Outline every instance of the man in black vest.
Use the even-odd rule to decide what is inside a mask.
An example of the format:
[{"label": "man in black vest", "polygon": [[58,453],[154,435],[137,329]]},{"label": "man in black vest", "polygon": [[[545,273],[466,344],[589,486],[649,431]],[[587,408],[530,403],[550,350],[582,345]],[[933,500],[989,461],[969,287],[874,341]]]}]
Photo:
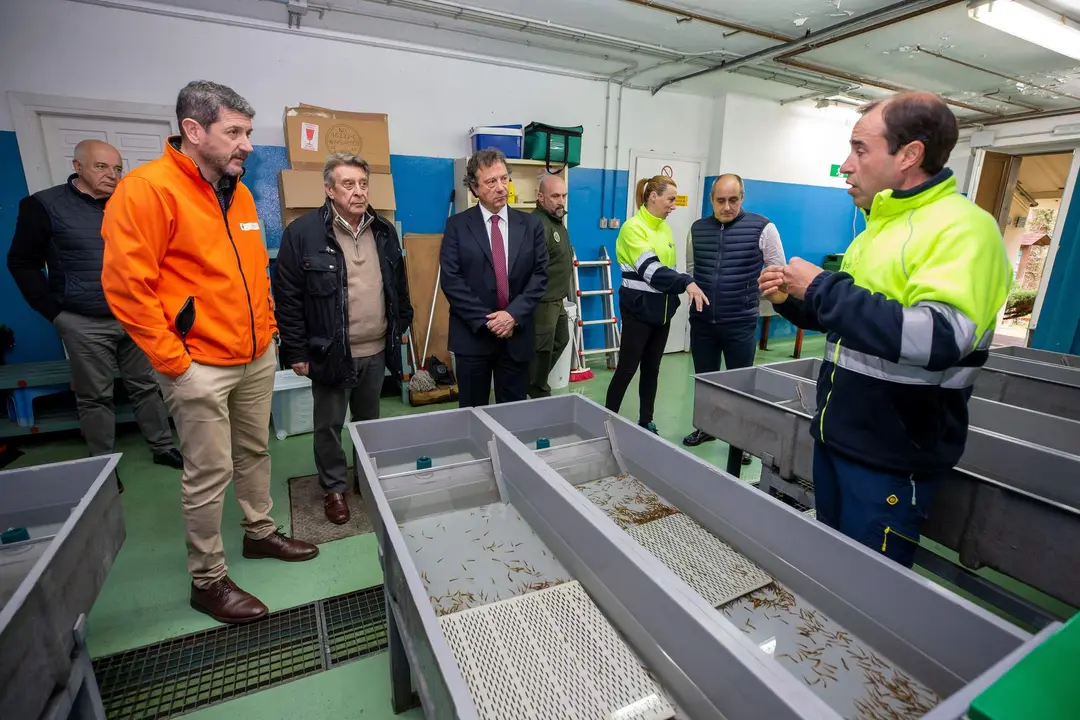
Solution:
[{"label": "man in black vest", "polygon": [[[690,310],[691,350],[696,374],[720,370],[722,360],[727,370],[752,366],[755,354],[755,339],[759,309],[759,295],[757,280],[763,266],[785,265],[784,251],[776,227],[765,216],[745,212],[742,207],[745,194],[743,181],[737,174],[725,174],[715,179],[710,194],[714,215],[697,220],[692,226],[687,247],[688,270],[710,301],[698,312]],[[695,430],[682,440],[686,446],[696,446],[715,438],[700,430]],[[749,456],[744,453],[743,464],[749,464]]]},{"label": "man in black vest", "polygon": [[104,244],[100,231],[106,205],[123,171],[121,155],[113,146],[97,140],[83,140],[74,149],[74,171],[66,183],[33,194],[20,202],[16,228],[7,259],[8,269],[28,304],[55,326],[69,355],[81,427],[92,456],[110,454],[115,447],[114,379],[117,365],[133,404],[136,421],[152,448],[154,463],[182,469],[184,460],[174,445],[167,411],[147,358],[112,315],[101,285]]}]

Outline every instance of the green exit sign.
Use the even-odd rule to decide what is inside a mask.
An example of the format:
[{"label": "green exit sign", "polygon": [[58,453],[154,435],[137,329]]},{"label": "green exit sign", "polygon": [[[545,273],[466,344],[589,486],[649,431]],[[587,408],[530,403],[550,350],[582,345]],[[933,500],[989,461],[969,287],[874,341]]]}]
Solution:
[{"label": "green exit sign", "polygon": [[841,165],[833,164],[835,165],[831,165],[830,173],[830,177],[835,177],[837,178],[842,177],[846,178],[847,174],[840,172]]}]

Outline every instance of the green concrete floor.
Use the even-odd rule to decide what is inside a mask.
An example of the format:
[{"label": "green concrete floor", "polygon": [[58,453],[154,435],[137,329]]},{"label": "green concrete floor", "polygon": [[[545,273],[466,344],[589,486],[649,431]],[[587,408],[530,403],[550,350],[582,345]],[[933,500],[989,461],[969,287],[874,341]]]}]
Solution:
[{"label": "green concrete floor", "polygon": [[[215,626],[215,622],[189,607],[179,487],[180,472],[152,464],[149,450],[137,431],[128,426],[118,436],[118,451],[124,453],[119,468],[127,490],[122,496],[128,536],[89,618],[89,641],[92,655],[99,657]],[[240,511],[231,488],[227,493],[222,527],[231,578],[276,611],[381,583],[375,538],[370,534],[321,545],[321,555],[313,562],[294,564],[246,560],[241,555]],[[387,657],[381,654],[194,713],[201,720],[231,717],[257,717],[261,720],[290,719],[303,716],[307,720],[336,719],[348,713],[374,719],[394,717],[389,707]],[[693,383],[690,355],[679,353],[664,357],[654,420],[662,437],[676,444],[692,429]],[[273,516],[289,531],[288,478],[315,473],[309,434],[278,441],[271,432]],[[14,467],[73,459],[86,455],[82,438],[69,436],[28,444]],[[612,372],[594,369],[595,378],[571,385],[565,392],[580,392],[602,404]],[[758,351],[757,364],[791,359],[793,342],[773,340],[768,351]],[[726,462],[726,446],[717,440],[690,450],[699,457],[722,468]],[[384,417],[455,407],[449,404],[412,409],[395,399],[383,399],[382,412]],[[1070,610],[1037,592],[1005,579],[1002,583],[1058,613],[1071,614]],[[624,416],[637,420],[637,383],[633,381],[621,411]],[[803,357],[821,356],[824,337],[807,336],[803,348]],[[757,479],[761,469],[757,460],[742,472],[745,479]],[[421,717],[416,713],[400,717]]]}]

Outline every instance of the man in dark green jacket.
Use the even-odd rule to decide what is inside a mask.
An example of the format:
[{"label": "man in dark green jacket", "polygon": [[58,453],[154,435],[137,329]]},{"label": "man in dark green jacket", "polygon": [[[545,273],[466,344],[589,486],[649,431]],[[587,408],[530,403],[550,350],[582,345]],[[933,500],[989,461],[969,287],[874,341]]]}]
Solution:
[{"label": "man in dark green jacket", "polygon": [[542,221],[548,254],[548,280],[545,294],[535,313],[535,354],[530,365],[528,394],[530,398],[547,397],[552,393],[547,378],[569,342],[568,322],[564,302],[571,290],[572,255],[568,232],[563,221],[566,213],[567,189],[565,181],[557,175],[547,175],[540,182],[537,193],[537,207],[534,212]]}]

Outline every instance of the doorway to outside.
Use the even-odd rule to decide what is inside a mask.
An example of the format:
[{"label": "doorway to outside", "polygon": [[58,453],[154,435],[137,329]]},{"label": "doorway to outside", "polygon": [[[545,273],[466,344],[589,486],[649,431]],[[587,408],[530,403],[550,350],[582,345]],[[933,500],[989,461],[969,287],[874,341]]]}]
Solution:
[{"label": "doorway to outside", "polygon": [[[701,216],[702,170],[705,161],[662,154],[631,151],[631,169],[627,218],[638,211],[635,198],[636,184],[641,179],[661,175],[672,177],[677,187],[676,207],[666,221],[671,229],[676,252],[676,270],[685,273],[687,265],[686,248],[690,226]],[[689,352],[689,312],[687,299],[684,293],[680,298],[680,306],[671,321],[665,353]]]},{"label": "doorway to outside", "polygon": [[974,200],[976,204],[995,216],[1003,233],[1007,256],[1012,264],[1014,279],[1007,301],[998,318],[994,345],[1028,345],[1030,325],[1040,287],[1045,287],[1042,276],[1049,271],[1047,261],[1055,228],[1060,218],[1059,212],[1074,155],[1070,152],[1018,156],[986,151]]}]

